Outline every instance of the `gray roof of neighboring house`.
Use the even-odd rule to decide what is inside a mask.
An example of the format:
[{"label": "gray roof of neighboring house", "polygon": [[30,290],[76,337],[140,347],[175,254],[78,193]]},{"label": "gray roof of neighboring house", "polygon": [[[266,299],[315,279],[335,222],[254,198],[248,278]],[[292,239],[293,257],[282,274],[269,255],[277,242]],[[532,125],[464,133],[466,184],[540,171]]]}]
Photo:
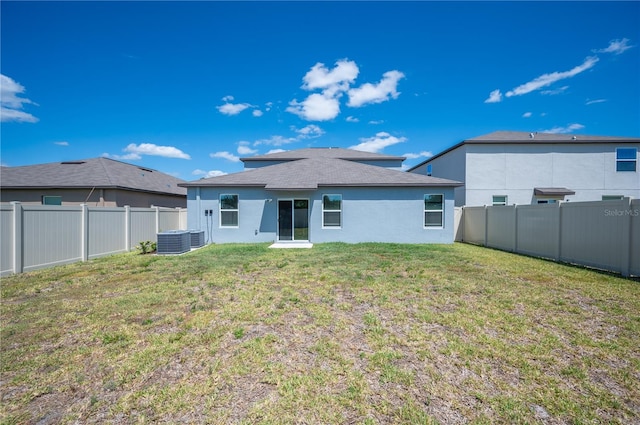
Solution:
[{"label": "gray roof of neighboring house", "polygon": [[67,161],[16,167],[1,167],[0,184],[3,188],[21,189],[40,188],[114,188],[186,196],[186,189],[177,185],[185,181],[164,173],[148,168],[101,157],[75,161]]},{"label": "gray roof of neighboring house", "polygon": [[599,144],[614,143],[618,144],[627,143],[640,144],[640,138],[603,136],[580,135],[534,132],[498,131],[488,134],[464,140],[445,150],[410,168],[409,172],[465,144]]},{"label": "gray roof of neighboring house", "polygon": [[242,161],[257,161],[280,160],[294,160],[312,158],[330,158],[350,160],[387,160],[402,161],[407,158],[402,157],[386,155],[349,149],[339,148],[308,148],[302,149],[275,153],[250,157],[241,158]]},{"label": "gray roof of neighboring house", "polygon": [[248,186],[263,187],[268,190],[313,190],[319,187],[452,187],[463,185],[461,183],[450,180],[408,173],[377,166],[363,164],[347,160],[328,157],[315,157],[302,159],[216,177],[180,184],[185,187],[233,187]]},{"label": "gray roof of neighboring house", "polygon": [[640,142],[640,138],[601,136],[564,134],[537,132],[496,131],[488,134],[465,140],[466,143],[517,143],[521,142],[528,143],[534,143],[543,141],[547,143],[604,143],[613,142],[618,143],[622,142],[635,143]]}]

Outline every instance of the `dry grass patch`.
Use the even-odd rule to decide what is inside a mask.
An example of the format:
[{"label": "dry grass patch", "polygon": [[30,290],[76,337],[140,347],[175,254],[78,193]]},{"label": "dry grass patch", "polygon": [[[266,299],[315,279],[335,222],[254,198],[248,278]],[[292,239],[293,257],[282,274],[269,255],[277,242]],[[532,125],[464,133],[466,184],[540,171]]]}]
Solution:
[{"label": "dry grass patch", "polygon": [[601,273],[467,245],[320,244],[309,250],[269,250],[266,245],[215,245],[181,256],[142,256],[131,253],[2,279],[1,356],[2,423],[141,423],[162,422],[263,424],[502,423],[640,423],[640,350],[640,287],[638,282]]}]

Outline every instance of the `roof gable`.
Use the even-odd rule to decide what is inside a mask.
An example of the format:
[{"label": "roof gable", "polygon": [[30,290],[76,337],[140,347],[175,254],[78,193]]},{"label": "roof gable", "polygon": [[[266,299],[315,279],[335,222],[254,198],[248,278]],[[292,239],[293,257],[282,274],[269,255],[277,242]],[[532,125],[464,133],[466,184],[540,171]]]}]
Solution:
[{"label": "roof gable", "polygon": [[184,181],[164,173],[148,168],[118,161],[107,158],[94,158],[84,160],[59,162],[15,167],[3,167],[1,171],[2,186],[8,188],[111,188],[116,188],[179,195],[186,195],[186,190],[178,185]]}]

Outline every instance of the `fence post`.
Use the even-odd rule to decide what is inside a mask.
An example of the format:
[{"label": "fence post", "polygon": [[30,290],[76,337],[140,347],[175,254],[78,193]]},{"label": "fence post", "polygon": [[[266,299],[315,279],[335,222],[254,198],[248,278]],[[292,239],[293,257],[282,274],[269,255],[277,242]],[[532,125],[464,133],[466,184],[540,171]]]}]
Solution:
[{"label": "fence post", "polygon": [[561,261],[561,257],[562,251],[561,253],[562,237],[562,210],[563,210],[561,201],[556,203],[558,212],[557,215],[557,237],[555,257],[555,261]]},{"label": "fence post", "polygon": [[156,206],[152,206],[152,208],[155,208],[155,212],[156,234],[160,232],[160,207]]},{"label": "fence post", "polygon": [[13,239],[12,242],[13,258],[12,273],[17,274],[22,273],[24,265],[22,244],[23,240],[23,208],[20,202],[16,201],[10,202],[13,206],[13,212],[12,235]]},{"label": "fence post", "polygon": [[488,219],[489,210],[487,205],[484,205],[484,222],[485,220],[484,231],[485,229],[484,235],[483,246],[488,246],[488,237],[489,233],[488,224],[489,220]]},{"label": "fence post", "polygon": [[514,220],[514,225],[513,246],[513,251],[511,252],[518,252],[518,212],[517,205],[514,204],[513,208]]},{"label": "fence post", "polygon": [[131,213],[129,204],[124,206],[125,220],[125,249],[128,253],[131,249]]},{"label": "fence post", "polygon": [[631,209],[631,200],[629,197],[625,197],[620,201],[622,205],[623,216],[621,217],[622,221],[621,230],[622,237],[621,244],[622,244],[621,251],[621,267],[620,272],[622,276],[629,277],[631,272],[631,248],[632,244],[631,241],[632,237],[631,230],[631,221],[633,212]]},{"label": "fence post", "polygon": [[88,237],[89,229],[89,225],[88,208],[87,204],[81,204],[81,228],[81,258],[83,262],[88,261],[89,253],[89,235]]}]

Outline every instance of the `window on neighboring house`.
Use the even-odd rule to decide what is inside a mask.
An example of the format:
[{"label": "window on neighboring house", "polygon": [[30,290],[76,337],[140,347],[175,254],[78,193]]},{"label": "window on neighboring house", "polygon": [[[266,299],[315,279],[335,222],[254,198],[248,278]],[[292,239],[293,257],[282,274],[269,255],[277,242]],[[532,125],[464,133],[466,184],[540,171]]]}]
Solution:
[{"label": "window on neighboring house", "polygon": [[426,171],[426,175],[428,176],[432,176],[432,164],[427,164]]},{"label": "window on neighboring house", "polygon": [[62,205],[62,197],[60,196],[42,196],[42,205]]},{"label": "window on neighboring house", "polygon": [[558,202],[558,200],[556,199],[538,199],[537,202],[537,204],[553,204]]},{"label": "window on neighboring house", "polygon": [[602,199],[603,201],[612,200],[621,200],[625,197],[622,195],[602,195]]},{"label": "window on neighboring house", "polygon": [[324,227],[337,228],[341,227],[342,197],[342,195],[336,194],[331,194],[327,195],[323,195],[323,221],[322,226]]},{"label": "window on neighboring house", "polygon": [[634,172],[637,170],[637,148],[616,148],[616,171],[619,172],[629,171]]},{"label": "window on neighboring house", "polygon": [[492,200],[492,205],[495,206],[506,206],[507,204],[507,196],[505,195],[493,195]]},{"label": "window on neighboring house", "polygon": [[424,227],[429,228],[437,227],[439,228],[443,227],[444,209],[444,196],[441,194],[429,194],[424,196]]},{"label": "window on neighboring house", "polygon": [[220,227],[238,227],[239,217],[239,210],[238,195],[232,194],[221,194],[220,197],[219,207],[220,209]]}]

